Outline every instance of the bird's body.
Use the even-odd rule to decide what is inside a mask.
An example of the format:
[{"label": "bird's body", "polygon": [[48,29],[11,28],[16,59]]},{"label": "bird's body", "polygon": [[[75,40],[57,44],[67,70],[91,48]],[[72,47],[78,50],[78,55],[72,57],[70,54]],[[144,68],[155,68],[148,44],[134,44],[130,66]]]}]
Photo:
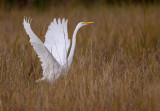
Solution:
[{"label": "bird's body", "polygon": [[58,19],[58,23],[55,18],[51,23],[45,36],[45,40],[44,45],[39,38],[35,35],[30,26],[31,20],[28,20],[24,19],[24,22],[23,22],[26,33],[29,35],[30,41],[39,58],[42,63],[41,65],[43,70],[43,77],[40,79],[36,81],[47,80],[52,83],[62,74],[62,71],[68,72],[67,71],[70,67],[72,62],[75,48],[76,42],[76,35],[78,31],[82,26],[92,23],[93,22],[81,22],[77,25],[73,34],[72,43],[72,44],[69,56],[67,57],[68,52],[70,45],[70,40],[68,37],[67,26],[68,20],[62,19],[62,23],[60,19]]}]

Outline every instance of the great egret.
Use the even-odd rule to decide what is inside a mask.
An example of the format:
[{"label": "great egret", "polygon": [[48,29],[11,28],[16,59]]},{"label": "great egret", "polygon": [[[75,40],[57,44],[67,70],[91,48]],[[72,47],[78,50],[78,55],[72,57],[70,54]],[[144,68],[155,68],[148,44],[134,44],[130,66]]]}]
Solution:
[{"label": "great egret", "polygon": [[24,23],[23,21],[24,28],[26,32],[29,36],[31,45],[32,45],[39,58],[42,63],[41,65],[43,70],[43,77],[40,79],[35,82],[37,82],[43,80],[47,80],[52,83],[60,76],[63,70],[66,71],[70,68],[73,58],[76,42],[76,35],[78,31],[82,26],[93,23],[94,22],[80,22],[76,27],[74,31],[72,40],[72,44],[69,56],[67,57],[68,50],[70,46],[70,40],[68,37],[67,26],[68,20],[62,19],[62,23],[60,19],[58,19],[58,23],[54,17],[54,19],[51,23],[45,36],[45,40],[44,45],[41,41],[34,33],[30,27],[31,19],[24,18]]}]

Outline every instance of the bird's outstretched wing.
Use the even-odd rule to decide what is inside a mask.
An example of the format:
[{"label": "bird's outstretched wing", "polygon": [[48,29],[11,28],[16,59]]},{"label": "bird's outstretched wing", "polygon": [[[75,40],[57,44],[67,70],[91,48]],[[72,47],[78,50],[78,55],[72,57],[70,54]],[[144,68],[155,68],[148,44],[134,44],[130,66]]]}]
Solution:
[{"label": "bird's outstretched wing", "polygon": [[58,69],[59,65],[60,66],[59,64],[48,50],[43,44],[39,38],[35,35],[30,26],[31,20],[28,19],[28,20],[24,18],[24,23],[23,21],[24,28],[27,34],[29,35],[30,41],[31,44],[38,55],[39,58],[42,63],[41,65],[43,70],[43,76],[50,76],[48,75],[44,75],[48,73],[50,74],[54,72],[49,72],[45,73],[46,70],[49,71],[54,71],[52,70],[47,70],[48,69],[52,69],[50,68],[54,69],[52,68]]},{"label": "bird's outstretched wing", "polygon": [[48,28],[48,30],[45,36],[45,40],[44,44],[47,48],[52,54],[60,65],[62,66],[66,64],[67,60],[67,56],[68,50],[70,46],[70,39],[68,39],[68,35],[67,26],[68,20],[65,20],[63,17],[62,21],[59,19],[58,18],[58,23],[54,17],[54,20],[53,20]]}]

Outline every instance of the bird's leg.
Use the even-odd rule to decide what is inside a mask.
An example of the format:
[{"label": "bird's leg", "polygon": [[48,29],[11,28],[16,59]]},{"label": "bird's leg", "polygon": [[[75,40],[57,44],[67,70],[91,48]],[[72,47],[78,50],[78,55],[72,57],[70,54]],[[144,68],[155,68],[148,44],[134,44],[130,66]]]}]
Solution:
[{"label": "bird's leg", "polygon": [[44,80],[45,80],[44,76],[43,78],[36,80],[36,82],[40,82]]}]

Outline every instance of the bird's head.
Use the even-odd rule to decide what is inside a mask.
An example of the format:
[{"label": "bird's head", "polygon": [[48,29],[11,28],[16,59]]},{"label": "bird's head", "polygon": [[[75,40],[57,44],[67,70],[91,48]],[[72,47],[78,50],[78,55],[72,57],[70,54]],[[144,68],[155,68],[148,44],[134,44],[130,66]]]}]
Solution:
[{"label": "bird's head", "polygon": [[94,23],[95,22],[82,22],[81,21],[82,25],[86,25]]},{"label": "bird's head", "polygon": [[81,22],[77,25],[80,29],[80,27],[90,24],[95,23],[93,22]]}]

